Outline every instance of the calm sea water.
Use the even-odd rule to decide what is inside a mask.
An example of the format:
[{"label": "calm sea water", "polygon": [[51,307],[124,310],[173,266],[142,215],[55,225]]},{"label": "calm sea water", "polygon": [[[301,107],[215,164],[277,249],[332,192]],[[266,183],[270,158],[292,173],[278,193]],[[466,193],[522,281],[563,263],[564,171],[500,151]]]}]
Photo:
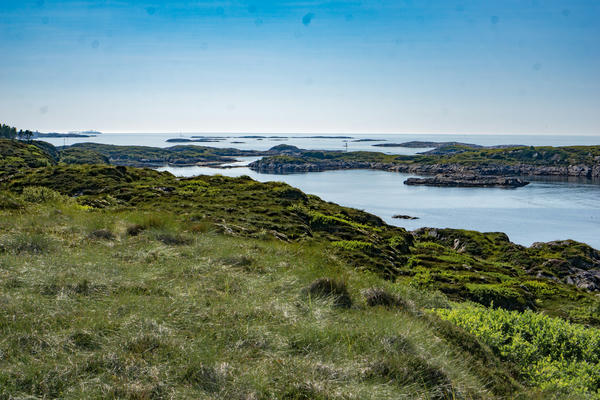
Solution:
[{"label": "calm sea water", "polygon": [[[587,243],[596,248],[600,248],[600,182],[581,180],[530,179],[531,185],[516,189],[482,188],[446,188],[407,186],[402,182],[412,175],[381,171],[352,170],[283,175],[261,174],[244,167],[220,169],[201,167],[164,167],[159,170],[166,170],[177,176],[193,176],[202,174],[234,176],[247,175],[259,181],[282,181],[329,201],[370,212],[383,218],[387,223],[411,229],[427,226],[471,229],[481,231],[499,231],[507,233],[512,241],[526,246],[538,241],[573,239]],[[201,145],[250,149],[267,149],[277,144],[286,143],[309,149],[344,150],[347,143],[349,150],[383,151],[398,154],[410,154],[423,149],[381,148],[370,146],[376,142],[345,142],[362,138],[384,139],[388,142],[400,142],[412,140],[457,141],[486,145],[507,144],[542,145],[587,145],[600,144],[600,136],[547,136],[387,135],[348,135],[354,139],[312,139],[282,134],[265,136],[288,136],[288,139],[270,138],[241,138],[230,136],[224,141],[216,143],[197,143]],[[94,138],[66,139],[66,144],[89,141],[112,144],[162,146],[174,145],[164,140],[179,136],[171,134],[103,134]],[[392,219],[393,214],[404,214],[418,217],[417,221]],[[244,165],[257,158],[241,158],[237,165]],[[63,139],[47,139],[54,145],[63,145]]]},{"label": "calm sea water", "polygon": [[[410,230],[425,226],[459,228],[483,231],[499,231],[507,233],[512,241],[527,246],[537,241],[547,241],[563,239],[573,239],[587,243],[596,248],[600,248],[600,183],[581,180],[553,180],[535,179],[527,186],[515,189],[487,188],[445,188],[403,185],[403,181],[413,175],[373,170],[345,170],[298,174],[278,175],[258,173],[247,168],[218,169],[203,167],[162,167],[161,171],[168,171],[178,176],[193,176],[205,174],[220,174],[228,176],[247,175],[258,181],[283,181],[304,191],[339,204],[364,210],[379,216],[390,224],[404,227]],[[392,219],[395,214],[411,215],[420,218],[416,220]],[[244,164],[255,158],[248,158],[239,163]]]}]

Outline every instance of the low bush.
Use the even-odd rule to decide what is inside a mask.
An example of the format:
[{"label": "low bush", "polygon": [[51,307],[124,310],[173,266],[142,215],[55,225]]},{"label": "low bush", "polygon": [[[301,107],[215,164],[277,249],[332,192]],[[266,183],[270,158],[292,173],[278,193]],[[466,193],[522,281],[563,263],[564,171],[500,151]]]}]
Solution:
[{"label": "low bush", "polygon": [[597,396],[600,392],[600,330],[570,323],[558,318],[554,318],[531,311],[522,312],[487,308],[476,306],[462,305],[451,309],[443,309],[435,310],[436,314],[473,334],[485,343],[502,358],[516,364],[529,382],[547,390],[565,389],[580,394],[593,394]]},{"label": "low bush", "polygon": [[52,189],[44,187],[38,186],[30,186],[23,188],[22,197],[25,201],[32,203],[51,203],[63,201],[66,198],[58,192]]},{"label": "low bush", "polygon": [[534,308],[535,306],[530,294],[516,288],[508,286],[491,284],[475,284],[471,285],[467,285],[468,291],[468,295],[471,300],[486,306],[499,307],[510,310],[524,310],[528,308]]}]

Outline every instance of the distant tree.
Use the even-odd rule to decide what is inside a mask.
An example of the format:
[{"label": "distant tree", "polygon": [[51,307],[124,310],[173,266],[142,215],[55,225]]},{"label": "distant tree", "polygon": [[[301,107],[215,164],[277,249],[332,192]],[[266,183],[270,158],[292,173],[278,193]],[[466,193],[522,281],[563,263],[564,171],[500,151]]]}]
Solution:
[{"label": "distant tree", "polygon": [[31,140],[33,136],[33,132],[29,130],[19,130],[18,134],[17,135],[19,139],[24,140],[30,141]]},{"label": "distant tree", "polygon": [[8,125],[3,124],[1,125],[0,126],[0,137],[10,139],[15,139],[17,136],[17,129]]}]

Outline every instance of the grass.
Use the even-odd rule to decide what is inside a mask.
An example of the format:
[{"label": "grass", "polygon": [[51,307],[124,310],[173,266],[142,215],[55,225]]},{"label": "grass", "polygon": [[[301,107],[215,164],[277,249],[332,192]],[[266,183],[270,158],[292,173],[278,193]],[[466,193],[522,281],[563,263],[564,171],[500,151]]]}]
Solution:
[{"label": "grass", "polygon": [[[473,357],[442,338],[433,322],[417,310],[447,305],[439,294],[416,293],[413,289],[385,281],[377,275],[353,270],[338,256],[324,252],[322,246],[224,236],[213,231],[198,233],[192,231],[193,224],[182,223],[169,229],[190,239],[184,243],[165,243],[152,231],[165,225],[158,222],[132,237],[126,228],[147,218],[144,212],[122,212],[88,211],[67,202],[59,206],[32,204],[26,212],[2,211],[2,237],[9,243],[35,243],[41,237],[55,245],[30,249],[17,244],[0,253],[0,279],[2,310],[0,314],[0,398],[35,396],[45,398],[289,398],[355,399],[398,398],[494,398],[507,388],[493,386],[469,361]],[[370,307],[360,293],[375,286],[384,287],[411,307]],[[101,224],[114,235],[108,240],[88,237]],[[522,388],[515,384],[511,393],[517,395]],[[344,307],[336,307],[341,294]],[[323,280],[327,277],[337,277],[335,281]]]},{"label": "grass", "polygon": [[[12,170],[0,180],[0,398],[106,398],[341,399],[420,398],[424,399],[549,398],[593,397],[598,390],[597,359],[593,358],[600,321],[600,298],[569,283],[578,271],[594,269],[600,260],[600,252],[584,244],[571,241],[542,243],[526,248],[510,242],[505,234],[429,228],[410,233],[388,225],[371,214],[329,203],[279,182],[260,183],[247,178],[205,177],[177,179],[168,173],[111,165],[33,165]],[[560,339],[578,352],[574,358],[553,343]],[[558,339],[548,341],[544,332],[559,332]],[[35,154],[38,146],[18,148]],[[548,359],[547,348],[560,352]],[[490,307],[477,309],[470,300]]]}]

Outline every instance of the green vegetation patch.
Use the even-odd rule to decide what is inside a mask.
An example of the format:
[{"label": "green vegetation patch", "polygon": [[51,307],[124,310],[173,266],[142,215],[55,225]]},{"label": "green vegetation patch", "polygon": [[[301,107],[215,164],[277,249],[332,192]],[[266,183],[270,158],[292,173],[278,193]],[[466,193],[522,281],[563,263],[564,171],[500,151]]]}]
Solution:
[{"label": "green vegetation patch", "polygon": [[477,337],[492,348],[494,352],[502,358],[518,365],[527,381],[545,390],[551,390],[568,395],[574,393],[593,395],[594,398],[600,398],[600,330],[566,322],[562,319],[554,318],[530,311],[520,312],[486,308],[467,305],[461,305],[451,309],[435,309],[437,315],[463,328]]},{"label": "green vegetation patch", "polygon": [[[507,389],[500,381],[507,379],[509,371],[500,366],[496,371],[499,383],[491,383],[479,357],[439,337],[438,324],[418,309],[444,306],[443,296],[398,285],[376,274],[355,270],[320,241],[298,242],[234,236],[198,227],[198,221],[169,210],[154,211],[132,208],[83,209],[70,199],[60,197],[55,201],[25,202],[26,211],[0,210],[0,302],[0,398],[213,398],[217,399],[246,398],[269,399],[289,398],[348,399],[415,398],[496,398],[499,393],[527,396],[527,390],[516,384]],[[362,292],[373,287],[385,287],[403,307],[366,307],[360,300]],[[172,237],[187,239],[172,244]]]},{"label": "green vegetation patch", "polygon": [[16,140],[6,139],[0,138],[0,178],[28,168],[34,168],[48,166],[55,164],[57,160],[47,151],[35,144],[39,142],[24,142]]}]

